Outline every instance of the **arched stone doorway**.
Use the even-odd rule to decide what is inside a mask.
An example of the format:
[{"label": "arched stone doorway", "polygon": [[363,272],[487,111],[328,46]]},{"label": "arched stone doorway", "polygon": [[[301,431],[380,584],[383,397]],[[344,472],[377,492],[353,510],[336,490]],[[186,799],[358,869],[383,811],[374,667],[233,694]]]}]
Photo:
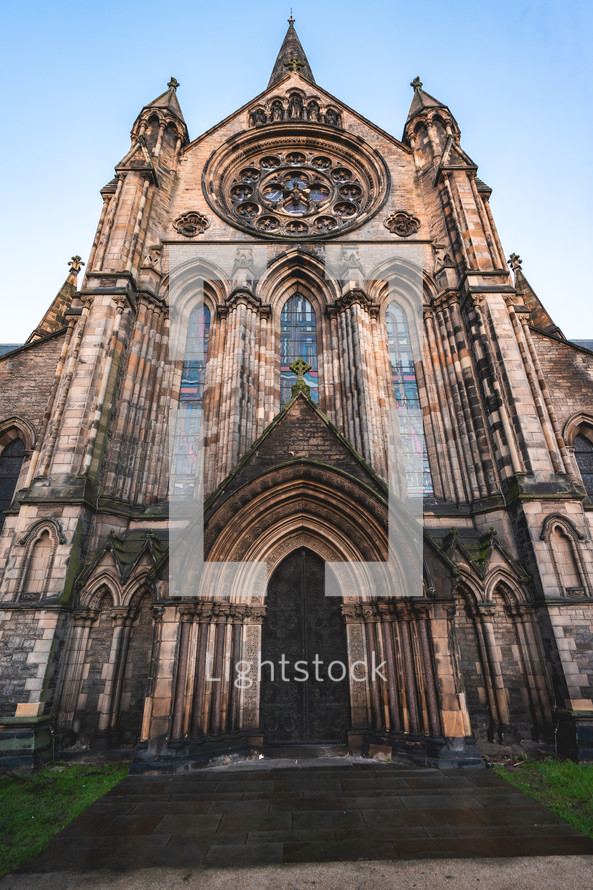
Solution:
[{"label": "arched stone doorway", "polygon": [[346,630],[341,611],[341,598],[324,595],[325,562],[308,548],[299,548],[287,556],[275,570],[269,581],[262,637],[261,723],[265,745],[332,744],[346,743],[350,724],[350,711]]}]

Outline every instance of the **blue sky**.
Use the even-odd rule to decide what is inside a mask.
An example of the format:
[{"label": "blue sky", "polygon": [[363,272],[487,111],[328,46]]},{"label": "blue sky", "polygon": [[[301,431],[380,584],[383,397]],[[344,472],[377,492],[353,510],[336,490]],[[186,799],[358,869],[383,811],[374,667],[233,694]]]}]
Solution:
[{"label": "blue sky", "polygon": [[[318,83],[385,129],[400,138],[412,95],[409,83],[418,74],[426,90],[450,106],[462,130],[462,146],[479,166],[479,176],[494,189],[491,204],[507,256],[514,250],[522,256],[524,273],[568,337],[593,338],[592,288],[589,267],[593,244],[591,154],[593,140],[591,43],[593,36],[593,5],[589,2],[495,2],[377,2],[292,0],[296,26]],[[0,235],[3,254],[0,342],[22,342],[28,336],[63,282],[72,253],[87,259],[101,209],[100,188],[113,177],[113,167],[129,148],[129,131],[141,107],[161,93],[172,74],[180,81],[179,97],[192,139],[264,89],[287,26],[290,3],[261,0],[208,3],[180,0],[168,7],[153,0],[85,4],[55,0],[51,3],[4,4],[2,67],[4,137],[0,142],[3,188]]]}]

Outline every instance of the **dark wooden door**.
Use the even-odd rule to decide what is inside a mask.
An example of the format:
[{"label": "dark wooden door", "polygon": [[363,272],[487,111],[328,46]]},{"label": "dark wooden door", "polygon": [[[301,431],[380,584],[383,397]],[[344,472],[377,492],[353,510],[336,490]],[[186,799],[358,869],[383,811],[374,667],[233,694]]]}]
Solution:
[{"label": "dark wooden door", "polygon": [[[325,597],[324,592],[325,562],[310,550],[304,548],[290,554],[278,567],[270,579],[266,601],[266,615],[263,628],[262,653],[261,720],[265,744],[321,744],[342,743],[346,741],[350,717],[347,650],[345,628],[338,597]],[[330,677],[327,668],[333,663]],[[304,680],[306,670],[309,678]]]}]

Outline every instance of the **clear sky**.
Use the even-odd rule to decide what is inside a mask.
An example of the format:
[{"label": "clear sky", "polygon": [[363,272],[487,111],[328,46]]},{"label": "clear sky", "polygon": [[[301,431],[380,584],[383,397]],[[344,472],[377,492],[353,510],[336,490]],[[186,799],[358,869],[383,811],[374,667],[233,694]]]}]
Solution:
[{"label": "clear sky", "polygon": [[[568,337],[593,338],[592,281],[589,269],[593,243],[591,153],[593,141],[592,80],[593,4],[588,0],[496,0],[490,3],[455,0],[364,0],[292,0],[297,31],[319,84],[399,139],[413,93],[409,82],[418,74],[426,90],[450,107],[462,130],[462,146],[479,166],[479,175],[493,190],[491,204],[507,256],[513,250],[522,256],[524,273],[558,324]],[[287,26],[291,1],[211,2],[179,0],[169,6],[154,0],[103,0],[97,3],[61,1],[18,4],[14,1],[3,8],[1,169],[3,194],[0,242],[3,251],[0,342],[23,342],[42,316],[66,276],[72,253],[87,259],[101,209],[100,188],[113,177],[113,168],[129,148],[129,131],[141,107],[163,92],[172,74],[182,83],[178,95],[193,139],[264,89]]]}]

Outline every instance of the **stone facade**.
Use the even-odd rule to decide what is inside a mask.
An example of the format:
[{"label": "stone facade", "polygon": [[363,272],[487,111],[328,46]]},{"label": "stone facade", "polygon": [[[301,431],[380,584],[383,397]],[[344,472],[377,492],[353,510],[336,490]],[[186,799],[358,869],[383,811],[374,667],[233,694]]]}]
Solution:
[{"label": "stone facade", "polygon": [[[334,706],[311,703],[322,687],[292,687],[295,712],[306,728],[294,744],[328,740],[359,750],[377,741],[418,762],[477,763],[476,739],[558,742],[569,755],[589,760],[593,753],[593,499],[584,462],[593,446],[593,352],[566,340],[533,293],[514,254],[510,275],[489,207],[490,192],[461,146],[459,128],[450,110],[414,81],[414,97],[400,142],[318,87],[291,22],[267,91],[192,142],[171,80],[167,91],[143,109],[133,127],[131,148],[102,192],[103,209],[80,291],[75,288],[81,258],[74,257],[64,286],[25,346],[0,356],[0,477],[9,496],[0,539],[2,691],[0,740],[8,762],[21,763],[47,756],[51,731],[55,747],[135,745],[138,765],[173,769],[221,751],[279,744],[280,734],[262,724],[262,683],[234,683],[237,663],[261,657],[284,613],[269,614],[264,589],[229,586],[229,594],[176,597],[169,587],[169,410],[189,397],[187,362],[171,348],[173,287],[182,313],[197,308],[210,319],[204,380],[193,379],[204,442],[204,555],[210,563],[264,566],[271,585],[284,561],[297,551],[327,562],[389,564],[388,484],[402,495],[402,479],[388,479],[390,412],[399,405],[389,328],[394,299],[415,338],[422,333],[422,355],[406,371],[424,421],[424,577],[422,598],[377,595],[346,580],[335,633],[344,635],[349,665],[383,663],[385,675],[350,676],[347,705],[330,727]],[[315,393],[301,379],[288,403],[282,406],[281,381],[289,372],[282,353],[287,300],[303,297],[314,316]],[[420,264],[421,305],[413,306],[413,266]],[[404,533],[397,540],[395,562],[410,544]],[[290,723],[266,700],[265,714]],[[287,594],[286,613],[302,607]]]}]

